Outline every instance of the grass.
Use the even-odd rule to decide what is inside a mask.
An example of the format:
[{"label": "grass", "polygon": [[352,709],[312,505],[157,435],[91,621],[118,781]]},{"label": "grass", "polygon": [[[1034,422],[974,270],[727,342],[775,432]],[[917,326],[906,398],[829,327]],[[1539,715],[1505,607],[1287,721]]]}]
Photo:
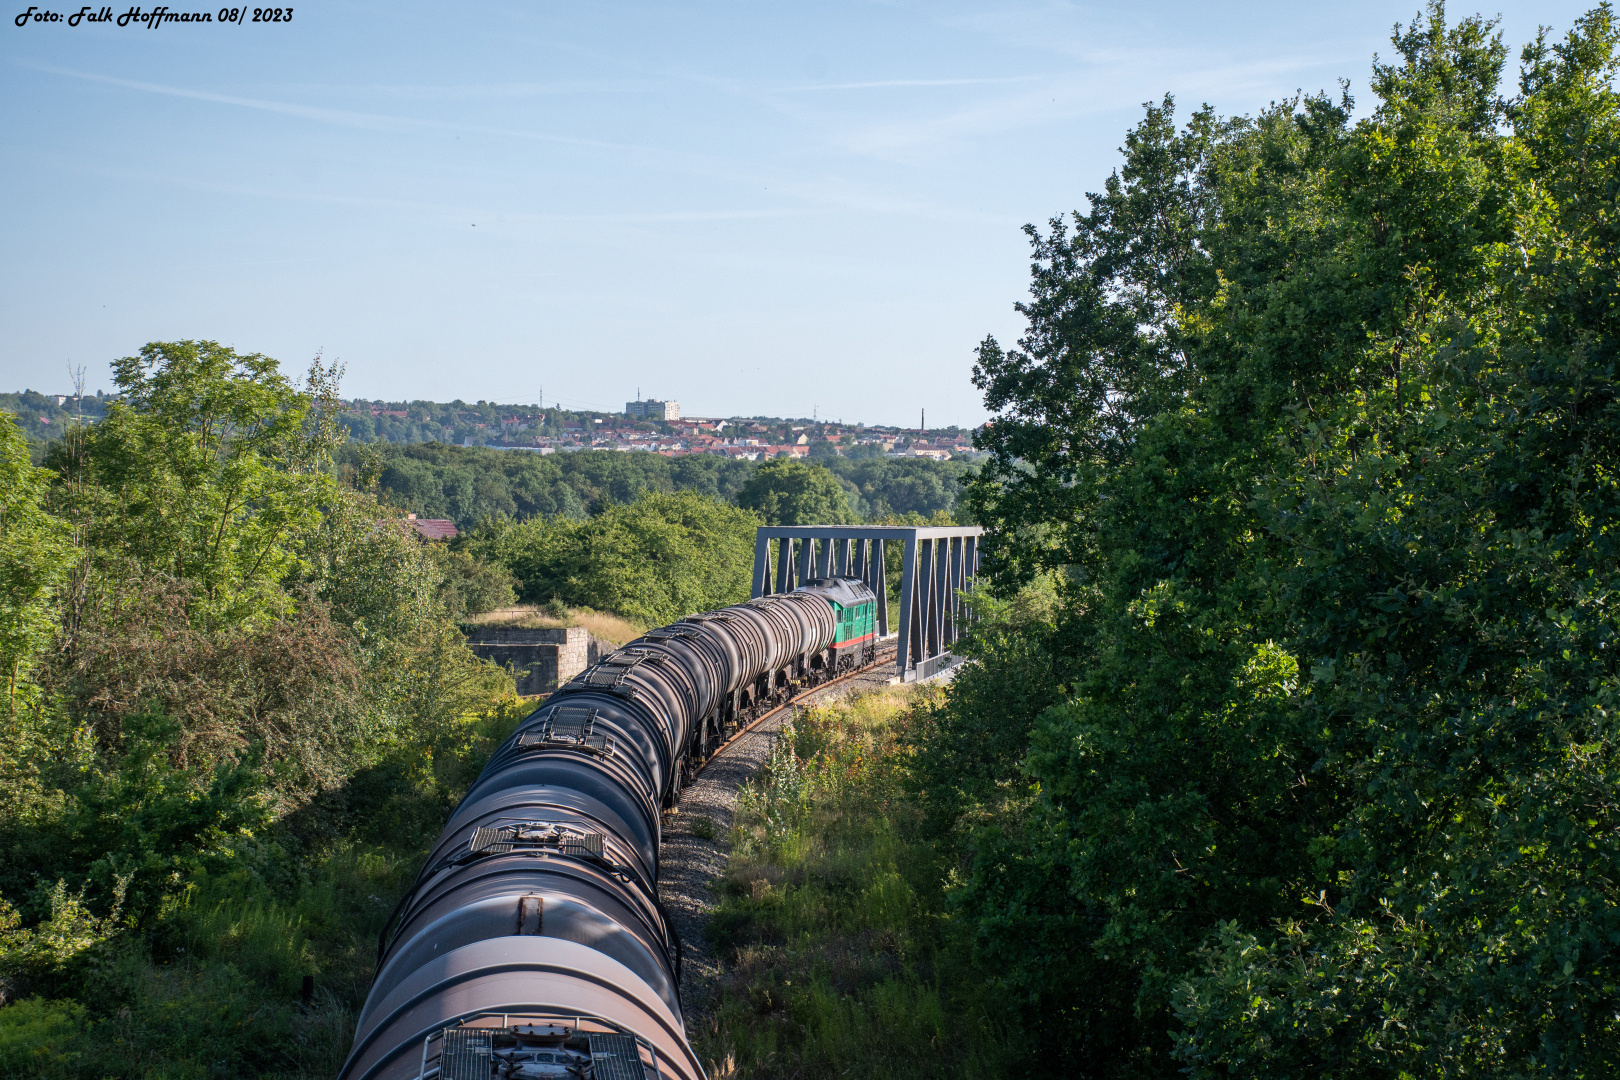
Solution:
[{"label": "grass", "polygon": [[[272,888],[250,871],[201,881],[158,925],[139,935],[129,930],[102,943],[67,975],[61,997],[30,997],[0,1010],[0,1077],[63,1080],[160,1077],[187,1080],[234,1076],[311,1080],[334,1077],[347,1054],[374,963],[375,936],[397,897],[414,876],[420,856],[343,843],[325,857],[309,861],[292,887]],[[300,1002],[300,985],[305,974],[316,976],[316,995],[307,1007]]]},{"label": "grass", "polygon": [[518,605],[464,618],[465,624],[532,629],[545,629],[577,626],[585,629],[594,636],[620,646],[645,633],[646,627],[616,615],[587,608],[566,608],[550,605]]},{"label": "grass", "polygon": [[938,690],[912,686],[850,697],[799,715],[779,741],[762,773],[741,792],[728,867],[719,884],[723,899],[711,917],[708,934],[725,959],[713,1008],[696,1023],[694,1044],[714,1078],[841,1077],[906,1078],[997,1075],[1005,1064],[966,971],[954,961],[940,913],[943,866],[914,828],[919,818],[904,793],[905,752],[898,738],[917,703]]}]

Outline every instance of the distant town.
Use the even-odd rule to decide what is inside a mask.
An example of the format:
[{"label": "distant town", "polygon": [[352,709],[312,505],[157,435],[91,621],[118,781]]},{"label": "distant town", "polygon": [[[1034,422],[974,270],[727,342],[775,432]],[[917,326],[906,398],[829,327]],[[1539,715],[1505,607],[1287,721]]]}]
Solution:
[{"label": "distant town", "polygon": [[[639,399],[627,402],[623,412],[577,411],[539,405],[423,401],[339,400],[339,420],[354,441],[404,443],[433,442],[544,454],[593,449],[651,452],[671,457],[703,453],[737,459],[910,457],[940,460],[976,457],[971,431],[953,427],[927,429],[922,415],[916,428],[825,421],[813,418],[683,416],[677,400]],[[98,422],[114,398],[99,391],[82,397],[26,391],[0,395],[0,410],[12,412],[31,441],[42,443],[58,437],[73,424]]]}]

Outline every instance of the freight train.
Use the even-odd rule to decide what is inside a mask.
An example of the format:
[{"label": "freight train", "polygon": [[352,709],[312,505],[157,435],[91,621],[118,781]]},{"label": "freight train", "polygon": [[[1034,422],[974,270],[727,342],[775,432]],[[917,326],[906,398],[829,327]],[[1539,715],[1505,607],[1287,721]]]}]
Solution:
[{"label": "freight train", "polygon": [[872,589],[856,578],[816,578],[793,592],[766,596],[654,630],[600,661],[556,691],[497,749],[450,819],[419,875],[382,932],[376,973],[341,1080],[542,1080],[700,1080],[704,1073],[685,1036],[679,988],[681,946],[656,893],[661,812],[674,805],[681,788],[731,733],[804,686],[838,676],[876,658],[876,609]]}]

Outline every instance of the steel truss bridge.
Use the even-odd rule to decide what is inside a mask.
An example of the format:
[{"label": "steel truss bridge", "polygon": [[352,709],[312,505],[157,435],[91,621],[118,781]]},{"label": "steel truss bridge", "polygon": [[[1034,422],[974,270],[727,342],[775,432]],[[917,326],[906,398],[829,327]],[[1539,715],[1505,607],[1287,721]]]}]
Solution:
[{"label": "steel truss bridge", "polygon": [[[840,526],[768,526],[757,529],[751,596],[789,592],[813,578],[840,576],[861,578],[876,594],[878,633],[885,638],[897,632],[897,674],[905,682],[929,677],[949,662],[948,646],[959,637],[962,624],[973,615],[961,592],[971,591],[978,571],[980,527]],[[892,631],[887,588],[887,565],[894,557],[901,560],[901,584],[897,628]]]}]

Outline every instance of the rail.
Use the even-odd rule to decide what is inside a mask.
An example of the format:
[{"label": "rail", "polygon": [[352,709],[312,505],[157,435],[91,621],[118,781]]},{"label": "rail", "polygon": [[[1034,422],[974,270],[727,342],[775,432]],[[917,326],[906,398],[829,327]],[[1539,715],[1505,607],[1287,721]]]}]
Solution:
[{"label": "rail", "polygon": [[834,678],[807,688],[795,696],[755,718],[733,733],[710,754],[692,775],[694,779],[721,756],[730,746],[765,722],[783,711],[799,704],[809,697],[830,687],[869,672],[885,664],[894,664],[894,655],[888,646],[877,649],[877,657],[870,662]]}]

